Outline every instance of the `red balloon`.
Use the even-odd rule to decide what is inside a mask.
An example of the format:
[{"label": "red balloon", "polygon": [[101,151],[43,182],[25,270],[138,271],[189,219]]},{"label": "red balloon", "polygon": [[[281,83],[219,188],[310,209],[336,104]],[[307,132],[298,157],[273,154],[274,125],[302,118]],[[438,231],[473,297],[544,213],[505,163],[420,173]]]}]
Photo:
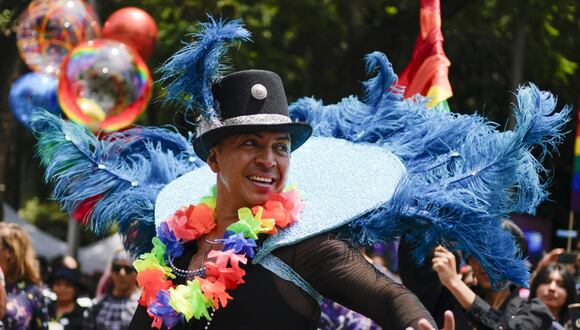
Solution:
[{"label": "red balloon", "polygon": [[134,7],[125,7],[114,12],[106,21],[103,26],[102,33],[103,38],[110,38],[124,43],[136,50],[143,59],[147,60],[153,51],[156,41],[158,30],[155,21],[148,13],[141,9]]}]

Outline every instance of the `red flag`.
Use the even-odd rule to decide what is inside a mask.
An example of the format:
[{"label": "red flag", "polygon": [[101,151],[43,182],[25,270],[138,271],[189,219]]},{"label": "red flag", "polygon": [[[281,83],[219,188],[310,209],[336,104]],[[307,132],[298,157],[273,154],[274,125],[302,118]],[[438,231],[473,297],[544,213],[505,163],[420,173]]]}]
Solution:
[{"label": "red flag", "polygon": [[418,93],[431,99],[429,106],[434,107],[452,96],[452,90],[448,78],[448,69],[451,63],[446,56],[443,49],[443,36],[441,30],[441,25],[440,4],[439,0],[421,0],[420,11],[420,33],[416,41],[411,61],[400,75],[399,80],[400,85],[406,86],[405,97],[409,97]]}]

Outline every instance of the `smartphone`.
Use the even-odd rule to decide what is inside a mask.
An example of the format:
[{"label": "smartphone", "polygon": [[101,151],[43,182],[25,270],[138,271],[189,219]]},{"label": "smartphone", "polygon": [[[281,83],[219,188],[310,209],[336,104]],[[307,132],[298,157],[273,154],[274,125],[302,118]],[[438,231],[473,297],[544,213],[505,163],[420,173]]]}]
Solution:
[{"label": "smartphone", "polygon": [[568,252],[558,255],[557,260],[558,263],[567,264],[575,264],[576,262],[576,258],[578,254],[578,252]]}]

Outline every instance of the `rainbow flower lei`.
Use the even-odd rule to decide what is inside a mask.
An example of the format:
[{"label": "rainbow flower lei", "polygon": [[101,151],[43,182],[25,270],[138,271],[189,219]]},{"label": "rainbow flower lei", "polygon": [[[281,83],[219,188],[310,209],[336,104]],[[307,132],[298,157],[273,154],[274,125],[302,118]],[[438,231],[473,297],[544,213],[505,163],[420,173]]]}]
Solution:
[{"label": "rainbow flower lei", "polygon": [[193,316],[197,319],[204,317],[211,321],[209,309],[216,310],[227,305],[228,301],[234,299],[226,292],[245,282],[242,277],[246,274],[239,264],[245,264],[254,256],[259,233],[275,234],[278,228],[284,228],[298,220],[304,205],[301,201],[299,191],[292,186],[279,193],[271,195],[269,200],[263,205],[250,208],[245,207],[238,210],[238,221],[227,228],[224,238],[217,240],[225,245],[222,251],[213,250],[209,252],[204,263],[206,278],[197,276],[183,284],[175,286],[172,281],[176,276],[166,262],[183,255],[183,244],[196,239],[212,231],[215,226],[214,212],[216,201],[216,187],[212,186],[210,195],[202,198],[199,204],[182,207],[164,221],[157,229],[157,236],[152,239],[153,247],[151,252],[142,254],[133,264],[137,271],[137,283],[143,289],[139,304],[147,307],[148,314],[153,318],[152,327],[160,329],[163,323],[169,329],[184,319],[188,322]]}]

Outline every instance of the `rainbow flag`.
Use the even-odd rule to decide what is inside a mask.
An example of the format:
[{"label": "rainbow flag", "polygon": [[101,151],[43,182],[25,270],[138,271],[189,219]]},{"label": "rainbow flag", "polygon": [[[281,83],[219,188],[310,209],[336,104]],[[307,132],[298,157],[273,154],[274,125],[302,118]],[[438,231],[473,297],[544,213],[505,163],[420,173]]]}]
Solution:
[{"label": "rainbow flag", "polygon": [[432,99],[428,104],[431,108],[437,106],[449,110],[446,100],[452,96],[452,91],[448,76],[448,69],[451,64],[444,52],[443,47],[443,35],[441,31],[441,25],[440,4],[439,0],[421,0],[420,5],[420,33],[416,41],[411,61],[400,75],[399,80],[400,85],[406,86],[405,97],[409,97],[418,93]]},{"label": "rainbow flag", "polygon": [[575,143],[574,160],[574,165],[572,177],[572,183],[571,206],[571,211],[580,211],[580,106],[578,109],[578,120],[576,135]]}]

